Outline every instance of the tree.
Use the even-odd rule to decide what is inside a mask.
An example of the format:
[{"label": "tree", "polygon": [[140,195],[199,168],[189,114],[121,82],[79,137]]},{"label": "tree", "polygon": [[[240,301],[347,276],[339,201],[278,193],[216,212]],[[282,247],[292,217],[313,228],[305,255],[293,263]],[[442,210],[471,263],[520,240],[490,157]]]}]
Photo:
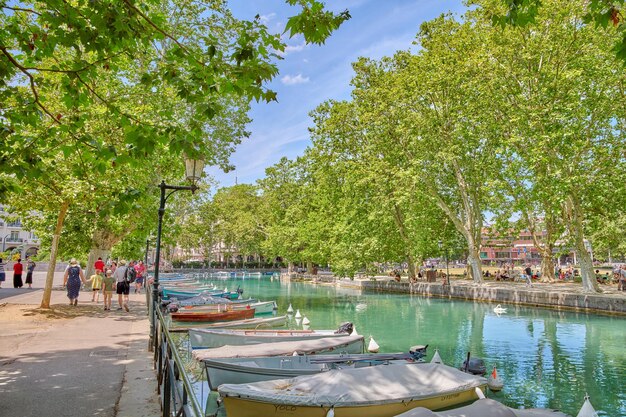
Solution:
[{"label": "tree", "polygon": [[[624,116],[623,106],[616,106],[624,97],[624,79],[621,64],[607,48],[607,39],[614,39],[616,35],[612,30],[595,29],[583,24],[587,3],[544,0],[543,7],[534,14],[533,23],[522,27],[504,27],[490,43],[492,59],[496,62],[493,89],[494,116],[503,127],[501,132],[507,139],[498,157],[503,159],[502,166],[509,166],[509,171],[503,173],[510,185],[508,194],[530,228],[537,230],[535,218],[541,216],[548,235],[542,242],[536,242],[544,257],[543,275],[550,275],[554,272],[551,263],[553,246],[557,238],[572,246],[578,255],[585,291],[598,291],[586,237],[596,216],[613,217],[609,197],[618,196],[624,176],[619,167],[623,166]],[[477,9],[476,16],[485,20],[491,13],[493,2],[484,2],[486,9]],[[622,212],[617,204],[615,211]]]},{"label": "tree", "polygon": [[[263,86],[277,74],[274,58],[286,46],[278,35],[271,35],[257,17],[253,22],[234,20],[224,2],[203,3],[189,0],[167,2],[155,0],[139,4],[132,1],[73,3],[53,0],[45,2],[0,2],[0,118],[4,127],[0,132],[0,177],[5,181],[0,187],[3,192],[33,186],[51,188],[61,200],[52,199],[39,207],[44,218],[48,210],[59,210],[52,241],[51,262],[42,307],[48,306],[58,242],[68,210],[76,197],[85,196],[99,202],[88,189],[97,186],[93,180],[106,174],[109,167],[141,166],[149,153],[176,155],[183,152],[229,169],[228,156],[242,134],[229,135],[233,130],[216,128],[216,115],[224,115],[233,105],[244,110],[252,99],[272,101],[276,94]],[[319,2],[312,0],[288,1],[302,7],[302,13],[289,20],[286,28],[291,34],[302,33],[307,41],[320,43],[350,15],[346,12],[335,14],[325,11]],[[57,181],[48,181],[57,174],[59,163],[72,167]],[[91,235],[94,240],[106,241],[109,248],[114,239],[103,237],[101,228]],[[83,194],[77,194],[74,183],[80,183]],[[206,140],[207,133],[213,133],[211,140]]]},{"label": "tree", "polygon": [[[625,0],[592,0],[584,3],[585,11],[579,24],[592,25],[605,29],[610,26],[614,27],[616,32],[622,32],[621,37],[606,36],[614,45],[613,49],[617,57],[626,62],[626,33],[623,33],[626,26],[624,11]],[[539,13],[557,14],[561,9],[557,7],[566,8],[561,5],[556,6],[551,2],[545,2],[541,0],[497,0],[499,8],[491,12],[491,18],[493,23],[500,26],[511,25],[523,27],[536,23]],[[479,0],[467,2],[471,4],[485,4]]]}]

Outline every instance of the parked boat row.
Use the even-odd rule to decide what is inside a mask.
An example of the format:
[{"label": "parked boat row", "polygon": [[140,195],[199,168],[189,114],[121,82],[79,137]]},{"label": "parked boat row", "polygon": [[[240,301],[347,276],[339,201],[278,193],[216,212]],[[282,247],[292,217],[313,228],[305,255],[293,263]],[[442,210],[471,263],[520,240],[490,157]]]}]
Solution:
[{"label": "parked boat row", "polygon": [[[187,329],[193,357],[203,364],[210,390],[216,391],[228,417],[285,416],[314,417],[447,417],[564,417],[568,415],[552,409],[514,409],[484,396],[488,386],[495,390],[503,388],[495,370],[485,379],[486,367],[482,360],[468,356],[459,368],[445,365],[436,351],[430,364],[424,362],[427,346],[415,346],[406,353],[365,353],[365,338],[357,334],[351,323],[345,323],[337,330],[286,329],[269,326],[284,326],[290,317],[303,324],[306,317],[290,305],[286,316],[253,318],[258,306],[269,306],[273,302],[242,302],[238,300],[224,303],[216,302],[214,295],[201,292],[183,300],[173,300],[170,316],[174,320],[194,321],[194,325],[174,324],[172,328]],[[596,417],[587,399],[578,417]],[[251,315],[245,318],[236,317],[237,312]],[[377,344],[370,337],[370,350],[373,344],[378,351]],[[192,300],[185,306],[185,300]]]}]

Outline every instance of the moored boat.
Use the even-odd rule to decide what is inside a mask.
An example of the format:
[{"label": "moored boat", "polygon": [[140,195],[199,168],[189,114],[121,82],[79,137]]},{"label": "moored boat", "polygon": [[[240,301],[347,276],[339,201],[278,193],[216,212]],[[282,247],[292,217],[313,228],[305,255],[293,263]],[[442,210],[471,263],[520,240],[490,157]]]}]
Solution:
[{"label": "moored boat", "polygon": [[173,320],[191,322],[214,322],[249,319],[254,317],[255,309],[245,309],[243,310],[237,310],[221,312],[179,312],[171,313],[170,315]]},{"label": "moored boat", "polygon": [[228,345],[233,346],[250,345],[262,343],[270,343],[286,341],[312,340],[322,338],[339,338],[348,336],[348,333],[337,333],[333,330],[291,330],[257,329],[253,330],[235,329],[198,329],[189,329],[189,340],[192,348],[214,348]]},{"label": "moored boat", "polygon": [[470,405],[438,412],[435,412],[423,407],[418,407],[404,413],[398,415],[395,417],[568,417],[567,415],[556,410],[548,409],[516,409],[510,408],[499,402],[491,399],[484,398],[476,401]]},{"label": "moored boat", "polygon": [[364,345],[364,340],[363,336],[357,335],[348,335],[348,336],[336,338],[324,338],[311,340],[284,342],[267,343],[251,345],[237,346],[223,346],[218,348],[193,350],[193,356],[198,360],[213,358],[253,357],[264,356],[286,356],[294,354],[305,354],[309,355],[314,354],[338,352],[336,353],[363,353]]},{"label": "moored boat", "polygon": [[185,331],[192,327],[197,328],[244,328],[253,329],[258,328],[277,327],[284,326],[287,322],[287,316],[280,316],[261,318],[256,317],[251,319],[238,320],[225,322],[207,323],[195,323],[191,324],[181,323],[176,323],[172,322],[168,327],[170,331]]},{"label": "moored boat", "polygon": [[333,369],[351,367],[358,368],[362,367],[393,364],[422,363],[422,352],[410,352],[408,353],[371,354],[341,354],[274,357],[226,358],[206,359],[202,361],[204,366],[210,388],[215,391],[218,386],[226,383],[232,384],[250,383],[285,378],[291,378],[303,375],[310,375],[327,371]]},{"label": "moored boat", "polygon": [[[263,301],[265,302],[243,303],[234,303],[224,304],[218,303],[201,305],[177,307],[177,311],[220,311],[240,310],[253,308],[255,310],[255,314],[262,314],[273,313],[276,308],[276,304],[275,301]],[[173,307],[169,307],[169,311],[176,311]]]},{"label": "moored boat", "polygon": [[408,364],[404,365],[382,366],[336,370],[288,379],[282,379],[246,384],[223,384],[218,387],[219,394],[222,399],[229,417],[283,416],[290,415],[301,417],[327,417],[331,411],[335,417],[392,417],[417,406],[435,410],[450,407],[477,399],[478,395],[476,389],[486,390],[486,378],[467,374],[445,365],[427,363],[418,365]]}]

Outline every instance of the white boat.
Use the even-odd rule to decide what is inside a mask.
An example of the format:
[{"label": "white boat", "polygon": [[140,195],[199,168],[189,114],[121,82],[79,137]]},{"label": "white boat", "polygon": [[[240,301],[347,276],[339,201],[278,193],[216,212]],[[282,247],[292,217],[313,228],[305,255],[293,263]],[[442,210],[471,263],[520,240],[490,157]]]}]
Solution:
[{"label": "white boat", "polygon": [[434,412],[426,408],[419,407],[398,415],[395,417],[569,417],[561,412],[549,409],[516,409],[510,408],[494,400],[485,398],[476,401],[470,405],[438,412]]},{"label": "white boat", "polygon": [[405,365],[379,366],[334,370],[312,375],[246,384],[223,384],[217,388],[229,417],[275,417],[289,415],[301,417],[324,417],[331,414],[337,417],[391,417],[416,407],[424,407],[430,409],[443,409],[474,400],[479,398],[475,388],[486,389],[486,379],[478,376],[469,375],[446,365],[426,363],[417,366],[409,364]]},{"label": "white boat", "polygon": [[288,317],[285,315],[279,316],[263,318],[255,318],[224,322],[206,323],[194,323],[170,322],[168,329],[171,331],[186,331],[191,328],[229,328],[252,329],[279,327],[283,326],[287,323]]},{"label": "white boat", "polygon": [[200,361],[205,359],[218,358],[252,357],[265,356],[287,356],[295,353],[305,355],[334,352],[351,354],[356,353],[363,353],[364,347],[364,340],[363,336],[352,336],[348,336],[333,338],[324,338],[311,340],[284,342],[266,343],[253,345],[235,346],[223,346],[218,348],[193,350],[192,356]]},{"label": "white boat", "polygon": [[226,383],[233,384],[250,383],[285,378],[291,378],[303,375],[310,375],[335,369],[356,368],[371,366],[409,363],[416,364],[421,363],[421,354],[411,353],[363,354],[346,355],[342,354],[275,357],[225,358],[207,359],[203,360],[209,386],[212,390],[216,390],[218,386]]},{"label": "white boat", "polygon": [[333,330],[296,330],[256,329],[252,330],[236,329],[219,329],[193,328],[189,330],[189,341],[193,349],[204,348],[214,348],[228,345],[232,346],[251,345],[262,343],[270,343],[288,341],[310,340],[324,338],[339,338],[348,336],[348,333],[337,333]]}]

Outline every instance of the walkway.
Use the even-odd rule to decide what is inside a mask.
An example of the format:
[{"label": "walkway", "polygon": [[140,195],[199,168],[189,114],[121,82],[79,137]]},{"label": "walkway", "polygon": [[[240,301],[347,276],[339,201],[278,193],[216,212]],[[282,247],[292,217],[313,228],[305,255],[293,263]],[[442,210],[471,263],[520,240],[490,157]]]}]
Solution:
[{"label": "walkway", "polygon": [[[156,394],[156,381],[151,360],[152,354],[147,351],[149,327],[144,294],[131,294],[130,313],[115,310],[116,306],[115,297],[112,311],[104,311],[101,304],[91,303],[91,291],[81,291],[78,307],[69,306],[64,291],[54,290],[52,294],[52,308],[48,311],[39,309],[43,291],[44,272],[35,272],[34,289],[1,288],[0,294],[0,396],[3,400],[0,415],[33,417],[52,416],[82,417],[86,416],[117,417],[158,416],[160,412],[159,400]],[[55,288],[61,284],[62,273],[56,273]]]}]

